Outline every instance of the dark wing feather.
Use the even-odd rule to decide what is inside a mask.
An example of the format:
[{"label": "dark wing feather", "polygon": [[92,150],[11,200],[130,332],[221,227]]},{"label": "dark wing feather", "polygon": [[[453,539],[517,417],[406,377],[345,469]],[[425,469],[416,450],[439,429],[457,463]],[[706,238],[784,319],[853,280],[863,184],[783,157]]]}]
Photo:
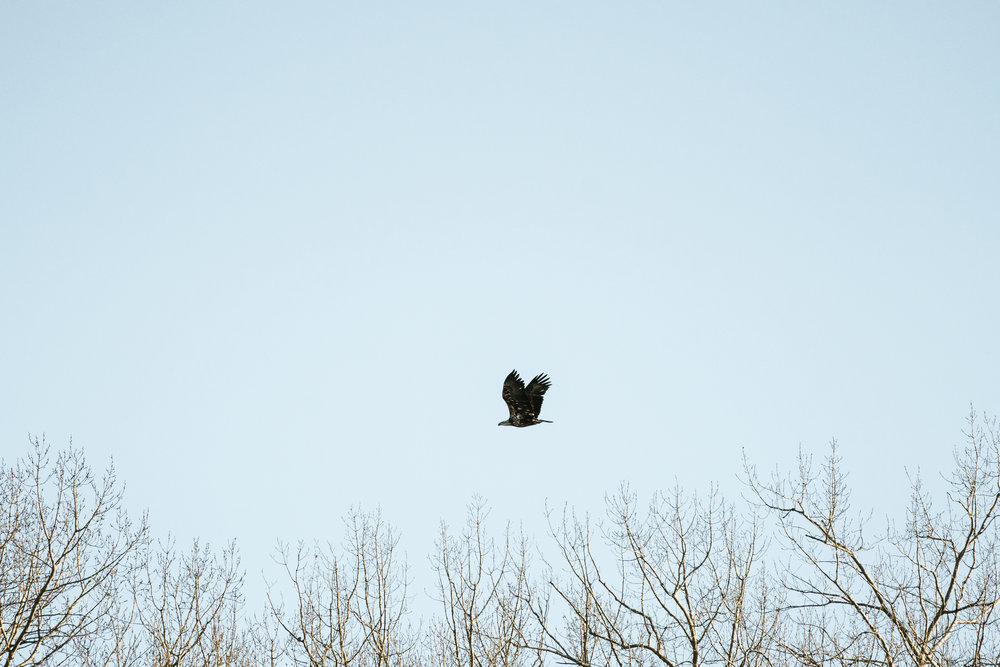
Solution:
[{"label": "dark wing feather", "polygon": [[515,369],[505,379],[503,386],[502,393],[502,397],[508,407],[510,415],[510,419],[514,419],[515,415],[519,413],[524,414],[530,410],[530,403],[525,392],[525,386],[523,381],[519,376]]},{"label": "dark wing feather", "polygon": [[530,382],[525,390],[530,406],[531,415],[537,417],[540,413],[544,394],[551,385],[551,380],[546,374],[539,374]]}]

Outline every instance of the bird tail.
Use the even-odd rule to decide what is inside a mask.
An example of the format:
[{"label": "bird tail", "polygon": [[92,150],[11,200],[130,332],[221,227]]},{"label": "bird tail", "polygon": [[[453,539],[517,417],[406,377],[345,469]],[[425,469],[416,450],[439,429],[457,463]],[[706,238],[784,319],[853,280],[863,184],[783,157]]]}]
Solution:
[{"label": "bird tail", "polygon": [[536,421],[540,423],[544,422],[545,423],[555,423],[550,420],[545,420],[536,418]]}]

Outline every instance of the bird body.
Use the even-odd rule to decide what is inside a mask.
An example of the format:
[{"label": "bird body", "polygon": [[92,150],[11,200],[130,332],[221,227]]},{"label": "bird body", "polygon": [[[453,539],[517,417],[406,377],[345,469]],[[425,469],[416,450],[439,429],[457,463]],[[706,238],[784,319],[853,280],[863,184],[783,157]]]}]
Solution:
[{"label": "bird body", "polygon": [[509,410],[509,419],[497,424],[519,427],[525,427],[541,423],[552,423],[551,421],[538,418],[545,393],[551,385],[551,381],[546,374],[537,374],[526,387],[515,369],[505,379],[501,395]]}]

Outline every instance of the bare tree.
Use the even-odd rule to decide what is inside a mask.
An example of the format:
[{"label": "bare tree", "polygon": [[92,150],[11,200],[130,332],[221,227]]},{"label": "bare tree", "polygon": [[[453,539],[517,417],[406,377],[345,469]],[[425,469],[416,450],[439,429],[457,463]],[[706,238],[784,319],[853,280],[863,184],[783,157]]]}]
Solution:
[{"label": "bare tree", "polygon": [[0,665],[62,664],[73,661],[79,642],[115,641],[124,637],[116,607],[134,562],[129,559],[146,539],[145,519],[133,526],[122,507],[122,486],[118,483],[113,466],[97,478],[80,450],[71,448],[53,455],[45,439],[31,438],[32,449],[27,458],[9,464],[0,462]]},{"label": "bare tree", "polygon": [[122,573],[129,581],[116,581],[113,589],[109,591],[105,613],[105,632],[94,634],[84,634],[75,638],[72,644],[73,659],[68,662],[85,667],[138,667],[144,665],[143,637],[138,630],[139,603],[134,594],[137,579],[142,573],[146,546],[132,554],[135,562]]},{"label": "bare tree", "polygon": [[996,609],[1000,601],[1000,569],[997,518],[1000,513],[1000,442],[995,421],[983,421],[970,413],[965,445],[955,451],[955,468],[946,481],[949,487],[943,509],[936,508],[919,478],[914,479],[905,522],[872,533],[864,517],[851,513],[849,492],[835,441],[825,462],[816,469],[810,457],[800,455],[798,476],[785,478],[777,474],[763,482],[752,467],[747,466],[749,484],[760,503],[777,517],[785,543],[796,556],[785,571],[784,582],[789,598],[781,646],[782,658],[806,664],[875,665],[976,665],[1000,663],[1000,628]]},{"label": "bare tree", "polygon": [[566,572],[561,578],[553,567],[547,596],[536,596],[531,606],[546,639],[539,648],[565,662],[586,667],[593,665],[766,665],[775,617],[766,603],[767,588],[759,564],[760,548],[755,522],[741,531],[733,510],[712,493],[705,503],[676,489],[670,495],[656,494],[643,517],[637,510],[636,497],[625,488],[608,500],[608,526],[595,538],[590,521],[564,512],[560,523],[552,529]]},{"label": "bare tree", "polygon": [[248,644],[241,618],[243,577],[235,544],[230,543],[218,557],[208,547],[203,548],[196,539],[188,553],[178,553],[172,540],[162,544],[149,557],[147,566],[135,592],[138,603],[138,621],[143,631],[144,660],[159,667],[180,667],[184,665],[248,665]]},{"label": "bare tree", "polygon": [[437,596],[441,603],[442,615],[432,626],[429,635],[429,662],[440,667],[511,667],[541,663],[538,653],[529,649],[525,638],[529,632],[530,617],[527,549],[524,537],[512,544],[509,525],[505,532],[503,544],[500,548],[486,532],[485,521],[488,514],[484,501],[477,497],[470,506],[464,531],[457,537],[451,536],[446,525],[442,524],[436,555],[431,559],[437,574]]},{"label": "bare tree", "polygon": [[282,640],[281,635],[284,631],[278,626],[273,614],[269,610],[260,617],[252,619],[248,624],[247,635],[247,644],[249,663],[258,667],[277,667],[283,663],[286,642]]},{"label": "bare tree", "polygon": [[403,622],[407,612],[407,571],[405,562],[398,562],[396,551],[398,540],[393,531],[382,519],[380,511],[369,514],[353,512],[348,523],[348,534],[342,556],[329,544],[324,550],[317,546],[310,550],[300,543],[293,554],[287,547],[280,547],[280,558],[294,591],[294,598],[288,606],[269,592],[271,611],[276,622],[287,635],[286,654],[296,665],[352,667],[398,667],[412,664],[416,660],[415,641]]}]

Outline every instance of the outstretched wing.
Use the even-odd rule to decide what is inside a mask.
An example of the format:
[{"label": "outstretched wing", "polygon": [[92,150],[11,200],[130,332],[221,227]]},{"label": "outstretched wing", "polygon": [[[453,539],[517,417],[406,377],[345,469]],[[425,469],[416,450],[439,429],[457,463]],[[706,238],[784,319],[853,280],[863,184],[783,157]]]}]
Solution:
[{"label": "outstretched wing", "polygon": [[510,419],[514,419],[517,414],[525,414],[530,411],[531,407],[525,391],[525,386],[515,369],[505,379],[503,386],[502,393],[502,397],[509,409]]},{"label": "outstretched wing", "polygon": [[536,418],[540,413],[544,394],[551,385],[551,380],[546,374],[539,374],[530,382],[525,390],[530,407],[531,415]]}]

